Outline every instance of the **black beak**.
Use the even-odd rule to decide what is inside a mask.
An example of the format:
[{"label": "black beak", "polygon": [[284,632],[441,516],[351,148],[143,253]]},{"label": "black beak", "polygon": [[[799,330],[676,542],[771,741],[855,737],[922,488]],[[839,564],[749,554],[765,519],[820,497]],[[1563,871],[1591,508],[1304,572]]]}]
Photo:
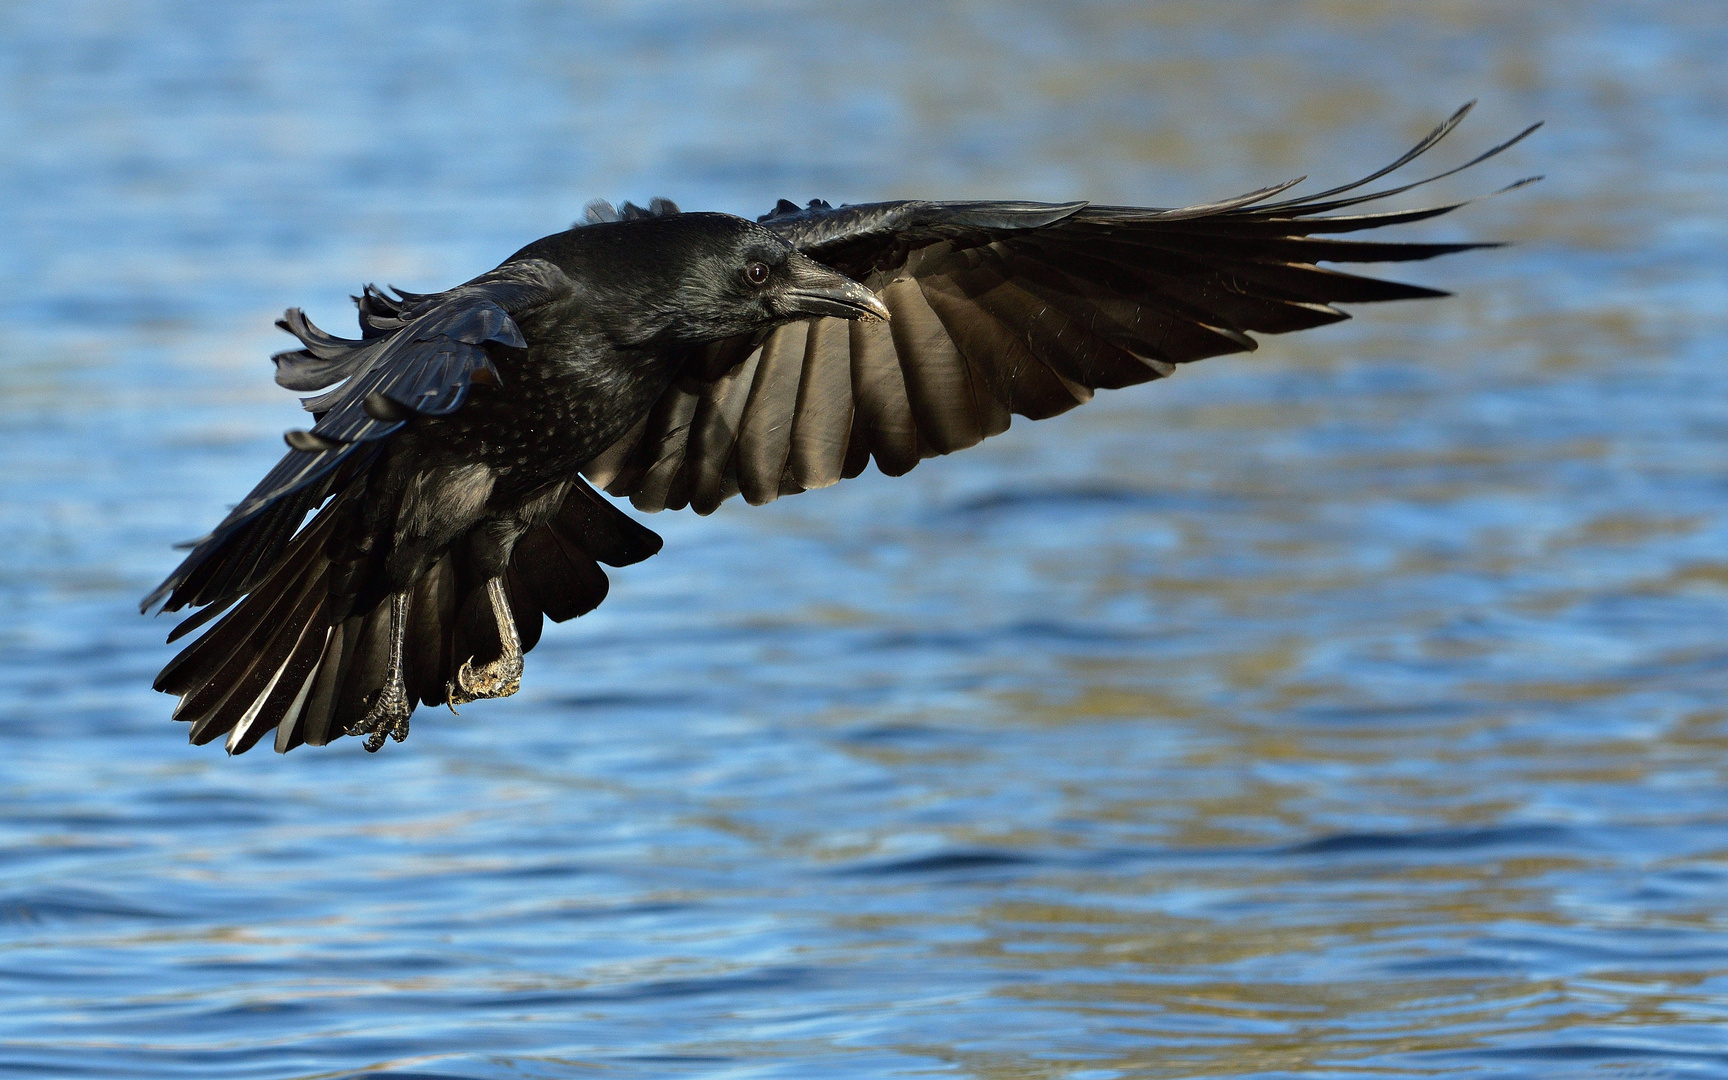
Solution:
[{"label": "black beak", "polygon": [[795,318],[836,317],[852,320],[888,321],[891,313],[878,297],[867,287],[800,254],[794,253],[791,257],[789,286],[781,293],[780,304],[785,314]]}]

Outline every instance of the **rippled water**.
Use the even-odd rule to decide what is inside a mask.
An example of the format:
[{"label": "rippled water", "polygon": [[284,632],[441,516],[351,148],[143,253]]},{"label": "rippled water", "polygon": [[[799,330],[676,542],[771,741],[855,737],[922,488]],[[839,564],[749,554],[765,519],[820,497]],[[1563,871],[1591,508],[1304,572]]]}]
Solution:
[{"label": "rippled water", "polygon": [[[61,1077],[660,1077],[1695,1076],[1728,1074],[1727,412],[1728,8],[1704,3],[1338,2],[1123,5],[779,6],[747,14],[711,5],[108,5],[71,0],[0,8],[0,597],[0,1074]],[[1511,238],[1517,247],[1404,269],[1456,299],[1359,310],[1360,319],[1202,365],[915,471],[707,518],[659,515],[667,551],[621,573],[600,612],[546,634],[518,699],[417,716],[412,739],[370,758],[355,745],[235,758],[188,746],[149,678],[171,652],[131,605],[176,561],[168,545],[205,529],[273,459],[298,410],[267,381],[272,317],[292,303],[339,327],[349,292],[367,279],[430,290],[464,279],[606,195],[756,213],[778,197],[1001,196],[1179,204],[1307,172],[1338,181],[1379,163],[1465,98],[1484,102],[1445,161],[1544,117],[1537,141],[1447,191],[1467,194],[1537,171],[1548,181],[1408,235]]]}]

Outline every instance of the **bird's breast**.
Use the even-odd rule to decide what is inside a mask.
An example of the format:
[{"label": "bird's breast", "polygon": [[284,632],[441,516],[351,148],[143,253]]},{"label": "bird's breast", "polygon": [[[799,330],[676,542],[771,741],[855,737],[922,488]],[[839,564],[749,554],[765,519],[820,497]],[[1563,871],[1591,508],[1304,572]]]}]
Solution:
[{"label": "bird's breast", "polygon": [[437,440],[458,459],[488,464],[506,487],[525,491],[572,475],[629,431],[649,410],[671,382],[677,357],[625,354],[612,350],[536,345],[525,351],[496,357],[500,379],[497,387],[477,387],[462,409],[437,423]]}]

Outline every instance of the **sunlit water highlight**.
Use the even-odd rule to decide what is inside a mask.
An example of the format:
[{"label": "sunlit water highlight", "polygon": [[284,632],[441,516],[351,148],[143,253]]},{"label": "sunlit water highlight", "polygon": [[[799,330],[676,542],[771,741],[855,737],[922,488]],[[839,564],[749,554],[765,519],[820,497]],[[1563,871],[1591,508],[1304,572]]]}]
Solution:
[{"label": "sunlit water highlight", "polygon": [[[1728,1073],[1728,673],[1725,359],[1728,355],[1728,17],[1718,5],[1309,2],[1206,5],[785,6],[750,15],[706,4],[457,6],[9,4],[0,62],[0,551],[0,1075],[63,1077],[699,1077],[1706,1076]],[[605,195],[756,214],[778,197],[999,196],[1168,204],[1227,194],[1302,172],[1337,181],[1383,161],[1462,99],[1484,99],[1447,163],[1538,117],[1551,126],[1513,161],[1445,189],[1470,194],[1535,171],[1548,181],[1408,235],[1513,239],[1518,246],[1408,270],[1456,299],[1358,310],[1358,320],[1201,365],[915,471],[709,518],[659,515],[666,552],[619,574],[601,611],[546,635],[518,699],[417,716],[411,740],[370,758],[355,745],[235,758],[188,746],[148,681],[170,652],[131,605],[272,460],[299,413],[267,380],[272,317],[291,303],[340,328],[346,294],[368,279],[431,290],[466,278]]]}]

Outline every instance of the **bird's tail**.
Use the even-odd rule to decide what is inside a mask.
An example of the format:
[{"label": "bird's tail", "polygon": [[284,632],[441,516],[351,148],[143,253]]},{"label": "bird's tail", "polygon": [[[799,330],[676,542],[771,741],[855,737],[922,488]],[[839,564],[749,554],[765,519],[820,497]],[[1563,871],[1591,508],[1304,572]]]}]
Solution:
[{"label": "bird's tail", "polygon": [[[173,718],[191,723],[190,740],[199,746],[224,736],[229,754],[245,752],[273,730],[278,753],[303,744],[322,745],[343,735],[364,716],[386,683],[390,661],[390,608],[376,582],[379,562],[343,535],[358,519],[360,492],[338,494],[294,538],[269,574],[161,671],[154,688],[181,697]],[[622,567],[658,552],[661,540],[576,479],[556,516],[520,538],[506,576],[507,595],[524,653],[539,642],[545,617],[560,622],[589,612],[605,598],[609,582],[599,562]],[[483,581],[472,569],[463,544],[456,545],[415,582],[404,636],[403,673],[410,703],[442,704],[463,661],[485,664],[501,655],[502,647]],[[209,620],[209,607],[176,627],[170,642]]]}]

